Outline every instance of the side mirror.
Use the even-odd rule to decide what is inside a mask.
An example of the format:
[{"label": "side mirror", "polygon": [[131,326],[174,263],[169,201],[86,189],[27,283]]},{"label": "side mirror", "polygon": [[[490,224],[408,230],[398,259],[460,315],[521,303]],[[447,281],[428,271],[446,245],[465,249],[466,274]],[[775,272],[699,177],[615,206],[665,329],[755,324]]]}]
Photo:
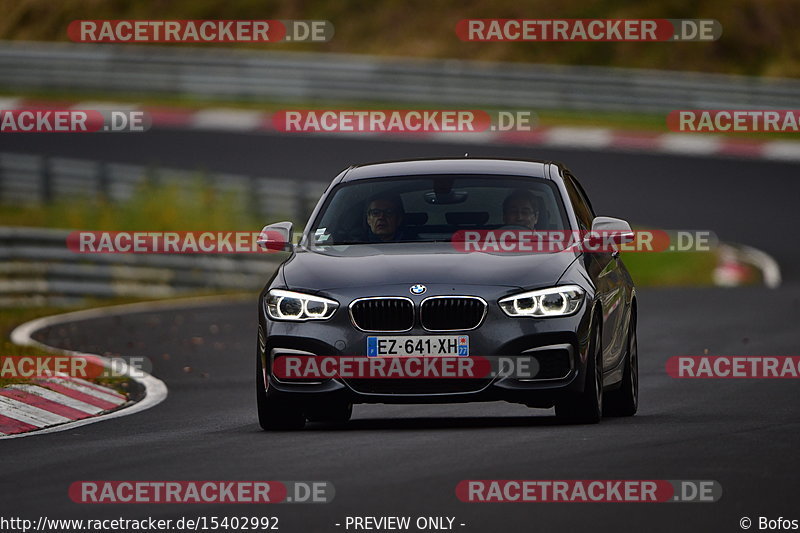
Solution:
[{"label": "side mirror", "polygon": [[293,251],[292,234],[293,226],[292,222],[281,222],[265,226],[262,230],[256,242],[262,249],[273,252],[280,251]]},{"label": "side mirror", "polygon": [[593,219],[591,231],[584,237],[584,244],[590,246],[596,246],[604,242],[612,242],[618,245],[628,243],[633,241],[635,237],[634,233],[627,221],[617,218],[600,216]]}]

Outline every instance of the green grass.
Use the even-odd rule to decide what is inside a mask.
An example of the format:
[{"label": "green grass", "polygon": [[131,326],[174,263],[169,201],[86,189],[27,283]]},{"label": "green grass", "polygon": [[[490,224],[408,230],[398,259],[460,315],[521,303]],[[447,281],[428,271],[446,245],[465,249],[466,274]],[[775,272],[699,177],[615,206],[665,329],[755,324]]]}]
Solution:
[{"label": "green grass", "polygon": [[250,213],[250,206],[246,205],[246,200],[231,193],[218,193],[206,184],[203,179],[199,178],[189,183],[158,184],[146,183],[137,188],[130,200],[120,203],[113,203],[98,197],[60,199],[48,205],[4,206],[0,224],[7,226],[20,226],[107,231],[221,231],[235,230],[258,231],[263,225],[257,216]]},{"label": "green grass", "polygon": [[643,253],[623,253],[622,258],[624,263],[629,270],[636,286],[641,287],[699,286],[709,286],[713,284],[712,274],[717,262],[717,254],[712,251],[707,252],[665,252]]}]

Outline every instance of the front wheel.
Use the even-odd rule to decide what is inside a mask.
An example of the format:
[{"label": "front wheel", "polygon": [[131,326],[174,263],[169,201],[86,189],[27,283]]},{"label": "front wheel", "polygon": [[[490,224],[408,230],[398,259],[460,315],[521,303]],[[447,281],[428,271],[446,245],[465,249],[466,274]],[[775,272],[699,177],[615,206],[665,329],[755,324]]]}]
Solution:
[{"label": "front wheel", "polygon": [[613,417],[632,416],[638,411],[638,387],[639,383],[638,362],[638,347],[636,331],[636,319],[632,315],[629,329],[627,346],[626,363],[623,378],[620,388],[609,393],[604,408],[604,415]]},{"label": "front wheel", "polygon": [[298,430],[303,428],[305,424],[305,416],[301,407],[284,396],[269,393],[265,386],[260,353],[257,357],[256,388],[257,404],[259,423],[263,430]]},{"label": "front wheel", "polygon": [[581,394],[568,396],[556,403],[556,416],[566,422],[584,424],[594,424],[600,421],[603,410],[603,395],[602,370],[603,366],[602,345],[599,326],[594,331],[587,360],[584,390]]}]

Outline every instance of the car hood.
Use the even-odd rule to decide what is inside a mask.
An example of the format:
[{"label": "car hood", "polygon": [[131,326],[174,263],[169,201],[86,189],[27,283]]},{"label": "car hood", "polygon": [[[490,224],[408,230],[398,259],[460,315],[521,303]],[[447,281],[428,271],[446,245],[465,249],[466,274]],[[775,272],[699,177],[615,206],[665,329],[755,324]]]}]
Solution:
[{"label": "car hood", "polygon": [[283,275],[288,287],[310,290],[326,290],[355,287],[369,287],[407,283],[498,286],[523,288],[555,284],[576,257],[574,252],[512,254],[506,253],[458,252],[446,243],[392,243],[391,244],[318,247],[312,251],[301,248],[283,265]]}]

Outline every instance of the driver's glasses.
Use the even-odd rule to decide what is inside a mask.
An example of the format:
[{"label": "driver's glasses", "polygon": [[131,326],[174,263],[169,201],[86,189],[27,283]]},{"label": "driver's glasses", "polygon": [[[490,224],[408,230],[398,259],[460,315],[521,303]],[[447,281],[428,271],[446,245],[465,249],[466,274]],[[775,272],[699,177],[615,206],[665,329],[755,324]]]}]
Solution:
[{"label": "driver's glasses", "polygon": [[368,210],[368,215],[373,218],[379,218],[383,216],[388,217],[393,217],[398,212],[393,209],[383,209],[375,208]]},{"label": "driver's glasses", "polygon": [[530,217],[534,214],[534,210],[527,208],[510,208],[505,211],[506,216],[515,216]]}]

